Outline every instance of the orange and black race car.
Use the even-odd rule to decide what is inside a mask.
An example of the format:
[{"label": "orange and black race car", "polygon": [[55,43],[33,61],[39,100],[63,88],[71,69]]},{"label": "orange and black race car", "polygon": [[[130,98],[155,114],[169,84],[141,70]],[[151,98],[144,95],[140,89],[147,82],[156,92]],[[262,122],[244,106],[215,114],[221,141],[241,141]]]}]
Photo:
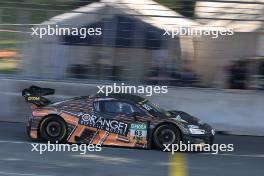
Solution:
[{"label": "orange and black race car", "polygon": [[103,94],[97,94],[89,96],[78,97],[61,101],[52,102],[43,96],[50,95],[55,93],[54,89],[33,86],[23,90],[22,94],[28,102],[32,103],[32,113],[30,116],[27,127],[28,135],[33,139],[41,139],[45,141],[94,144],[116,146],[143,148],[153,148],[164,149],[164,145],[173,144],[177,144],[181,141],[185,143],[202,144],[212,144],[214,139],[214,131],[209,125],[190,115],[181,111],[167,111],[150,102],[149,100],[132,94],[110,94],[107,96]]}]

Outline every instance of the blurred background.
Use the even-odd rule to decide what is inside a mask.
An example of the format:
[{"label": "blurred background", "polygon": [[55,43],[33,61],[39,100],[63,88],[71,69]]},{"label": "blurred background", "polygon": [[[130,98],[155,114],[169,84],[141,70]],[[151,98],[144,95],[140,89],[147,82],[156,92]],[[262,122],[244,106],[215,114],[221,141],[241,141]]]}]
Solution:
[{"label": "blurred background", "polygon": [[[225,89],[264,89],[264,27],[264,0],[258,0],[163,0],[136,0],[132,1],[126,0],[20,0],[0,0],[0,74],[4,77],[14,77],[56,80],[77,80],[83,82],[103,80],[144,83],[142,84],[158,84],[174,86],[203,87]],[[48,36],[41,39],[31,35],[31,28],[43,25],[51,24],[60,26],[83,27],[101,27],[103,35],[99,36],[89,36],[83,39],[78,36]],[[186,26],[194,28],[204,27],[211,29],[218,27],[230,28],[234,29],[234,35],[215,38],[211,36],[177,36],[173,38],[167,35],[163,35],[166,29],[175,29],[180,26]]]},{"label": "blurred background", "polygon": [[[0,153],[0,175],[50,176],[59,175],[90,175],[101,176],[124,175],[128,176],[143,175],[159,176],[163,175],[180,176],[194,175],[199,176],[212,175],[216,176],[229,175],[236,176],[263,175],[264,141],[264,120],[263,115],[264,91],[264,0],[0,0]],[[156,94],[148,98],[155,103],[168,110],[183,110],[211,125],[217,130],[216,143],[234,144],[235,151],[216,155],[211,155],[207,153],[180,153],[172,156],[164,152],[103,147],[103,152],[83,155],[70,152],[53,152],[42,155],[30,151],[31,147],[25,131],[25,124],[31,111],[30,105],[26,103],[21,95],[21,91],[32,84],[42,87],[54,88],[56,92],[53,98],[66,98],[75,96],[92,94],[98,91],[97,85],[111,84],[114,82],[132,84],[168,85],[168,94]],[[45,36],[41,39],[33,34],[31,28],[44,27],[49,24],[61,27],[94,28],[102,28],[102,36],[88,36],[83,39],[78,36]],[[220,28],[233,29],[234,35],[214,37],[205,35],[195,36],[180,35],[173,37],[164,34],[166,29],[172,30],[182,26],[196,29],[219,30]]]}]

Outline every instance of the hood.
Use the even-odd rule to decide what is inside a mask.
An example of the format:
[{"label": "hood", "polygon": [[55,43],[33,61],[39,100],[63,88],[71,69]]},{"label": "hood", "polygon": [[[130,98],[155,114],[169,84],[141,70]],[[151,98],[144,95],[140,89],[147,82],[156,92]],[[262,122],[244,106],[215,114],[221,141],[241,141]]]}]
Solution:
[{"label": "hood", "polygon": [[172,115],[172,117],[169,117],[172,119],[180,122],[185,123],[189,125],[201,125],[204,123],[201,120],[195,117],[194,117],[187,113],[182,111],[169,111]]}]

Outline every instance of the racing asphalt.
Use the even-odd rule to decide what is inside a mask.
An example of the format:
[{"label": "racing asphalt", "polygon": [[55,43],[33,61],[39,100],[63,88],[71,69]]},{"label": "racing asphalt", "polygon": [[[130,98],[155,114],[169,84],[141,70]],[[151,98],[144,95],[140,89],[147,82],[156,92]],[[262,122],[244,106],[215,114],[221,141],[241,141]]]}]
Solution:
[{"label": "racing asphalt", "polygon": [[223,152],[216,155],[207,153],[178,153],[172,156],[170,153],[152,150],[130,149],[103,147],[102,152],[90,152],[86,155],[82,155],[77,152],[48,152],[41,155],[37,152],[32,152],[31,141],[26,137],[25,124],[21,123],[16,123],[0,122],[0,175],[34,176],[77,176],[81,175],[98,176],[162,176],[170,175],[185,176],[249,176],[260,176],[264,174],[264,137],[240,136],[216,135],[216,143],[234,144],[235,149],[234,152]]}]

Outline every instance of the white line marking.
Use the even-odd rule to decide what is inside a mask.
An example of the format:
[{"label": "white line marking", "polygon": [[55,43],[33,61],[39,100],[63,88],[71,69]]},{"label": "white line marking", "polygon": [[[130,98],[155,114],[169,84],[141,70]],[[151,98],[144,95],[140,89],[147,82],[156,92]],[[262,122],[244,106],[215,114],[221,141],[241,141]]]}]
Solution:
[{"label": "white line marking", "polygon": [[[247,157],[258,158],[264,158],[264,154],[229,154],[225,153],[227,154],[221,153],[221,154],[205,153],[200,153],[198,154],[207,155],[223,156],[243,157]],[[12,141],[4,140],[0,140],[0,143],[4,143],[19,144],[35,144],[34,142],[30,142],[18,141]],[[113,149],[115,148],[110,148]],[[1,175],[1,171],[0,173]]]},{"label": "white line marking", "polygon": [[0,143],[6,143],[19,144],[36,144],[33,142],[19,141],[12,141],[4,140],[0,140]]},{"label": "white line marking", "polygon": [[242,157],[249,157],[260,158],[264,158],[264,154],[219,154],[205,153],[200,153],[204,155],[210,155],[223,156],[227,156]]},{"label": "white line marking", "polygon": [[22,173],[8,172],[4,172],[0,171],[0,174],[3,175],[14,175],[27,176],[54,176],[52,175],[47,175],[33,174]]},{"label": "white line marking", "polygon": [[22,24],[16,23],[18,24],[12,23],[3,23],[1,24],[0,25],[1,26],[24,26],[28,25],[32,26],[37,25],[43,25],[43,26],[48,24],[34,23],[28,23]]}]

